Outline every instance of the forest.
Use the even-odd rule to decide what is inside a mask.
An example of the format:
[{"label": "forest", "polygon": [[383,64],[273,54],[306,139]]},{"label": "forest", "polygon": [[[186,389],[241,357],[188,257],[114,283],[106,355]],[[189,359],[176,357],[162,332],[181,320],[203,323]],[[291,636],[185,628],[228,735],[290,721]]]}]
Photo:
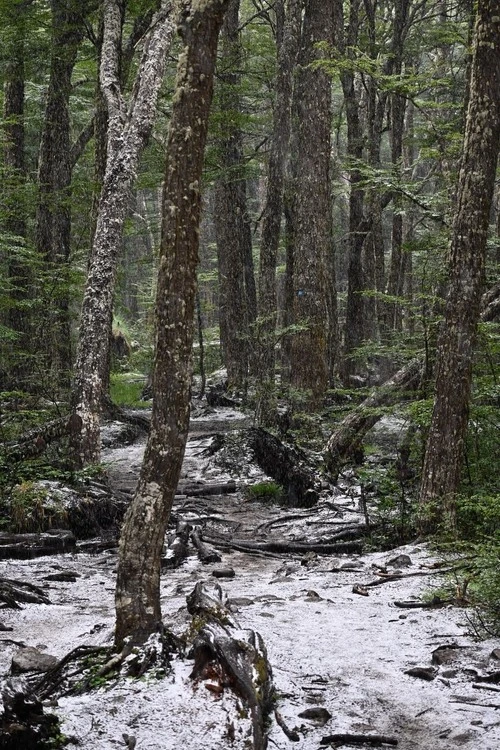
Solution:
[{"label": "forest", "polygon": [[[233,689],[247,708],[251,728],[242,740],[228,718],[227,746],[266,748],[271,713],[289,743],[301,739],[279,712],[266,650],[258,631],[242,647],[237,623],[220,587],[214,593],[200,579],[186,601],[192,619],[187,636],[165,626],[165,580],[188,567],[193,556],[226,576],[228,552],[247,560],[329,561],[363,555],[405,552],[419,544],[451,574],[436,600],[468,609],[475,639],[500,636],[500,489],[499,485],[500,237],[500,0],[0,0],[0,99],[0,562],[0,611],[50,603],[28,567],[9,575],[9,567],[73,554],[115,554],[113,615],[107,645],[77,646],[41,677],[2,688],[0,748],[63,747],[56,718],[42,712],[41,701],[71,688],[74,665],[88,692],[112,677],[141,677],[194,653],[193,675]],[[390,734],[346,731],[324,736],[320,744],[334,747],[398,744]],[[352,593],[368,597],[373,583],[352,586]],[[345,497],[355,498],[356,519],[346,510]],[[382,575],[400,580],[400,565]],[[136,740],[123,733],[125,746],[134,749]]]}]

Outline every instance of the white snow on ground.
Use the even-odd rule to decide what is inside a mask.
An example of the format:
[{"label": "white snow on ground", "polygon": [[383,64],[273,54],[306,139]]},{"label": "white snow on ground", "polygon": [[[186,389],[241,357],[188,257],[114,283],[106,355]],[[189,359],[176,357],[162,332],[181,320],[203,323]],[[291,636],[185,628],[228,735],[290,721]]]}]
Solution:
[{"label": "white snow on ground", "polygon": [[[394,600],[415,597],[437,585],[435,574],[391,582],[372,588],[368,597],[352,594],[353,583],[372,581],[371,564],[385,562],[394,552],[363,555],[359,571],[328,572],[342,560],[323,557],[311,569],[294,562],[288,563],[236,553],[223,557],[237,572],[235,578],[224,582],[224,589],[235,603],[236,615],[242,627],[259,630],[266,644],[278,695],[278,708],[290,728],[297,728],[302,738],[293,745],[299,750],[318,750],[320,737],[337,732],[386,734],[398,738],[400,750],[448,750],[461,746],[473,750],[497,750],[500,745],[500,714],[482,704],[500,704],[497,693],[472,689],[473,676],[464,669],[485,673],[489,655],[498,642],[475,643],[467,633],[464,611],[453,607],[431,610],[403,610],[393,607]],[[247,724],[236,718],[235,698],[226,690],[222,699],[215,698],[202,684],[195,686],[189,678],[192,663],[175,661],[172,672],[162,679],[147,677],[140,680],[128,679],[86,695],[61,699],[56,711],[63,719],[63,733],[78,737],[80,750],[108,750],[124,746],[123,733],[137,738],[136,750],[212,750],[245,747]],[[3,610],[1,619],[15,631],[1,634],[0,670],[5,674],[16,646],[10,640],[47,648],[47,652],[61,657],[77,645],[111,643],[113,623],[114,554],[93,557],[83,554],[1,563],[0,575],[40,583],[43,576],[61,567],[82,573],[76,583],[50,582],[51,605],[26,605],[22,611]],[[162,601],[164,622],[179,633],[189,620],[185,608],[185,596],[199,579],[212,580],[209,566],[203,566],[193,557],[182,568],[163,576]],[[439,667],[438,677],[430,683],[404,674],[411,666],[431,666],[431,650],[446,643],[458,643],[457,662]],[[323,728],[297,715],[312,705],[325,706],[333,716]],[[397,551],[411,555],[414,570],[429,557],[424,546],[409,546]],[[287,748],[292,744],[273,721],[270,732],[270,747]],[[244,734],[230,741],[226,733],[232,720]]]},{"label": "white snow on ground", "polygon": [[[299,559],[258,557],[240,553],[224,554],[222,565],[234,567],[237,576],[222,583],[241,627],[259,631],[267,647],[278,697],[277,707],[290,729],[297,729],[301,739],[293,744],[272,718],[268,748],[307,750],[319,750],[321,737],[338,732],[386,735],[397,738],[399,750],[499,750],[500,738],[500,694],[471,687],[476,677],[500,666],[488,658],[498,641],[476,643],[469,633],[466,610],[453,607],[408,610],[394,607],[394,601],[416,599],[441,585],[443,577],[430,570],[428,575],[393,581],[369,589],[369,597],[352,593],[353,585],[366,583],[376,578],[371,564],[381,565],[402,552],[409,555],[413,565],[402,572],[417,571],[434,559],[424,545],[410,545],[392,552],[336,557],[319,556],[304,566]],[[219,699],[201,683],[195,685],[189,677],[193,662],[174,659],[171,671],[162,680],[152,676],[114,681],[84,696],[61,698],[53,710],[62,718],[64,734],[77,738],[79,750],[111,750],[127,747],[123,735],[136,738],[136,750],[247,750],[249,725],[236,698],[226,688]],[[45,585],[52,605],[24,605],[23,610],[2,610],[0,620],[14,631],[0,633],[0,674],[7,674],[12,656],[21,644],[37,646],[60,658],[77,646],[112,644],[116,553],[108,552],[95,555],[69,554],[26,561],[0,561],[0,576]],[[180,569],[162,574],[162,606],[164,623],[180,635],[189,624],[185,598],[199,580],[213,581],[212,566],[202,566],[196,557],[190,557]],[[189,441],[183,476],[223,481],[225,477],[215,473],[202,453],[210,439]],[[431,651],[444,644],[458,644],[453,662],[438,667],[437,677],[431,683],[405,674],[410,667],[431,667]],[[130,468],[132,479],[140,464],[144,445],[108,450],[106,457],[118,473]],[[243,516],[256,506],[235,495],[209,499],[213,506]],[[333,716],[323,727],[298,715],[311,706],[324,706]],[[76,582],[44,582],[44,576],[62,569],[79,572]],[[352,498],[337,495],[331,500],[353,506]],[[334,572],[348,561],[356,568]],[[327,507],[318,508],[318,518],[328,512]],[[241,476],[249,476],[245,465]]]}]

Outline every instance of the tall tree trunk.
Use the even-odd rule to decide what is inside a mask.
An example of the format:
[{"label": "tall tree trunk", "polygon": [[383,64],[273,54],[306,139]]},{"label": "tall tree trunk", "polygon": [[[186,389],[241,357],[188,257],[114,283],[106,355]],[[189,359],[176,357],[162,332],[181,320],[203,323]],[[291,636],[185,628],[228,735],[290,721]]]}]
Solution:
[{"label": "tall tree trunk", "polygon": [[119,647],[125,637],[130,636],[134,642],[144,641],[161,620],[160,595],[160,559],[166,529],[183,459],[189,422],[190,372],[198,256],[201,180],[218,36],[228,0],[194,0],[189,11],[183,14],[180,30],[185,45],[179,61],[167,148],[167,161],[164,187],[162,236],[156,310],[156,344],[153,377],[154,398],[151,428],[137,490],[124,522],[120,544],[116,593],[116,642]]},{"label": "tall tree trunk", "polygon": [[285,164],[289,149],[291,121],[292,75],[298,52],[301,23],[302,0],[280,0],[279,5],[284,12],[283,27],[278,36],[277,72],[275,88],[276,94],[272,139],[269,153],[266,196],[262,220],[262,232],[260,248],[259,283],[259,369],[258,376],[265,392],[274,386],[277,305],[276,270],[281,226]]},{"label": "tall tree trunk", "polygon": [[21,8],[21,18],[13,19],[15,26],[12,49],[8,50],[9,56],[5,73],[3,113],[4,121],[4,129],[2,189],[2,199],[4,214],[2,221],[3,228],[12,238],[8,267],[9,291],[11,302],[6,318],[6,324],[16,334],[15,345],[16,353],[11,360],[8,352],[1,358],[4,362],[0,371],[1,384],[0,388],[21,390],[29,387],[28,378],[32,369],[27,356],[32,349],[29,332],[30,328],[29,308],[24,304],[30,297],[30,271],[23,253],[22,244],[26,237],[26,204],[24,194],[26,178],[24,106],[25,102],[25,72],[24,55],[25,25]]},{"label": "tall tree trunk", "polygon": [[320,42],[333,43],[334,17],[333,0],[306,0],[304,21],[296,84],[297,88],[298,126],[297,189],[295,223],[295,255],[293,263],[294,322],[304,326],[304,330],[292,337],[292,363],[291,382],[296,387],[311,392],[311,406],[318,404],[327,388],[329,372],[329,328],[327,294],[329,290],[326,265],[331,251],[332,233],[330,165],[331,151],[331,81],[328,73],[312,65],[324,55],[317,47]]},{"label": "tall tree trunk", "polygon": [[241,62],[241,50],[239,34],[239,0],[230,0],[221,35],[221,54],[218,92],[220,113],[225,115],[220,125],[222,132],[219,144],[221,173],[215,185],[214,196],[214,221],[217,247],[219,278],[219,308],[221,340],[224,361],[226,366],[229,386],[233,388],[246,388],[249,364],[249,314],[246,291],[245,262],[248,258],[248,247],[251,242],[251,235],[247,217],[246,194],[246,181],[244,171],[243,134],[235,116],[242,110],[238,89],[240,76],[237,70]]},{"label": "tall tree trunk", "polygon": [[108,128],[106,168],[82,308],[78,349],[72,392],[72,409],[79,418],[73,422],[81,428],[73,430],[72,449],[75,464],[80,466],[100,461],[100,441],[99,420],[103,391],[102,375],[106,370],[106,361],[109,351],[109,339],[106,334],[111,329],[112,307],[117,259],[129,205],[129,191],[135,179],[139,157],[148,139],[155,119],[157,98],[164,74],[167,52],[174,30],[170,2],[164,2],[153,23],[145,43],[128,110],[122,94],[119,79],[119,67],[121,35],[121,13],[119,0],[105,0],[104,9],[105,19],[100,79],[108,110]]},{"label": "tall tree trunk", "polygon": [[473,355],[483,282],[488,228],[500,142],[500,0],[478,0],[470,90],[462,159],[458,183],[457,205],[448,262],[449,270],[449,286],[443,323],[438,344],[435,399],[423,469],[419,501],[424,509],[430,504],[440,503],[437,513],[424,523],[431,526],[442,518],[454,519],[456,494],[459,488],[469,410]]},{"label": "tall tree trunk", "polygon": [[71,90],[71,79],[79,47],[83,38],[86,4],[77,0],[51,0],[52,18],[51,62],[44,120],[39,152],[38,171],[38,199],[35,235],[36,247],[40,257],[45,259],[50,281],[47,304],[48,319],[44,321],[44,347],[48,367],[56,382],[64,386],[68,386],[71,363],[71,339],[69,301],[69,259],[71,235],[71,182],[72,170],[69,105]]}]

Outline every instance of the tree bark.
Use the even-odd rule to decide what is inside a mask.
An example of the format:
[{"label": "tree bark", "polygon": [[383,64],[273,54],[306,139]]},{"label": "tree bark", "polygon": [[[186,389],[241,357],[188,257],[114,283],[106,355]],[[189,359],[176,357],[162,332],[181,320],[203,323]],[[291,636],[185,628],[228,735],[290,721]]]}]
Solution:
[{"label": "tree bark", "polygon": [[71,207],[70,203],[72,170],[70,128],[70,110],[71,78],[84,32],[84,25],[87,2],[76,0],[51,0],[52,16],[52,30],[50,74],[43,127],[38,158],[38,199],[36,215],[35,242],[40,258],[44,258],[50,278],[50,296],[47,300],[48,317],[44,317],[44,350],[48,368],[58,384],[68,387],[71,364],[71,348],[68,277],[71,234]]},{"label": "tree bark", "polygon": [[145,44],[128,111],[121,90],[119,79],[119,50],[121,39],[121,12],[118,0],[106,0],[100,80],[108,111],[107,161],[81,315],[80,333],[72,394],[72,409],[81,419],[81,430],[73,435],[72,451],[75,464],[80,466],[100,462],[99,416],[103,394],[103,376],[109,351],[109,339],[106,333],[111,329],[112,307],[117,260],[129,203],[129,191],[135,179],[139,157],[148,139],[154,122],[157,98],[164,74],[167,50],[174,32],[170,2],[165,2],[155,18]]},{"label": "tree bark", "polygon": [[218,38],[228,0],[196,0],[191,4],[186,4],[180,27],[184,45],[180,56],[167,145],[167,161],[164,187],[162,237],[156,308],[156,343],[153,377],[154,398],[151,428],[137,490],[124,524],[120,543],[116,595],[116,645],[120,645],[128,635],[136,642],[142,642],[154,631],[161,619],[160,596],[160,561],[165,533],[181,469],[189,425],[190,369],[193,334],[201,200],[201,180]]},{"label": "tree bark", "polygon": [[458,184],[457,205],[448,262],[449,272],[449,285],[443,324],[439,339],[436,366],[436,385],[434,406],[424,462],[419,500],[424,510],[428,504],[440,503],[439,507],[423,525],[433,527],[442,517],[454,521],[455,497],[459,488],[465,436],[467,430],[472,372],[472,360],[483,286],[487,236],[500,141],[500,0],[479,0],[476,20],[471,80],[462,158]]},{"label": "tree bark", "polygon": [[242,131],[235,119],[236,113],[242,112],[238,88],[240,77],[236,69],[241,65],[241,47],[239,37],[239,0],[230,0],[221,35],[221,58],[219,64],[218,87],[219,109],[224,116],[220,123],[221,133],[219,144],[221,173],[215,184],[214,195],[214,220],[217,248],[219,279],[219,310],[222,351],[230,388],[246,389],[249,364],[249,312],[247,302],[245,270],[245,262],[249,241],[251,247],[251,237],[247,214]]},{"label": "tree bark", "polygon": [[296,87],[298,114],[298,129],[297,186],[295,225],[295,256],[293,262],[294,323],[305,326],[303,330],[292,337],[292,363],[291,382],[295,387],[309,391],[311,407],[319,403],[328,385],[329,366],[328,357],[329,342],[328,287],[327,263],[332,251],[331,184],[330,175],[331,139],[331,81],[327,72],[313,65],[323,57],[317,46],[321,42],[332,43],[334,27],[333,3],[319,0],[308,0],[305,5],[305,11]]},{"label": "tree bark", "polygon": [[264,391],[274,387],[277,304],[276,271],[282,214],[285,165],[289,147],[291,124],[292,76],[298,53],[301,23],[302,0],[288,0],[285,7],[285,1],[281,0],[285,17],[277,57],[276,96],[271,146],[269,151],[266,197],[262,220],[262,233],[260,247],[259,282],[259,314],[258,331],[259,369],[258,376]]}]

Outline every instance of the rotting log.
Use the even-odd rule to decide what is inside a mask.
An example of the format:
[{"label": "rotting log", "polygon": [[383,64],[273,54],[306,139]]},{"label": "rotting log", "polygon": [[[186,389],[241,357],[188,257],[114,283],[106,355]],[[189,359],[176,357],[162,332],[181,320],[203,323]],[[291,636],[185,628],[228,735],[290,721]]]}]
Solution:
[{"label": "rotting log", "polygon": [[189,537],[193,527],[185,521],[179,520],[177,523],[175,535],[168,546],[166,555],[162,559],[162,569],[174,569],[180,566],[187,556],[188,552],[188,547]]},{"label": "rotting log", "polygon": [[346,416],[330,436],[323,453],[326,466],[333,475],[337,478],[342,462],[352,458],[360,448],[364,436],[380,419],[383,415],[386,407],[391,406],[407,397],[408,393],[413,393],[419,386],[423,365],[421,358],[415,358],[408,363],[380,387],[376,388],[363,402]]},{"label": "rotting log", "polygon": [[229,480],[228,482],[218,483],[211,483],[207,484],[201,483],[193,483],[179,484],[176,491],[176,495],[182,495],[191,497],[211,495],[219,495],[233,493],[237,491],[237,486],[235,480]]},{"label": "rotting log", "polygon": [[68,530],[54,530],[44,533],[13,534],[5,532],[0,532],[0,559],[31,559],[37,557],[74,551],[76,547],[76,539],[72,532]]},{"label": "rotting log", "polygon": [[337,747],[340,745],[367,745],[373,747],[394,746],[398,746],[398,740],[395,738],[382,735],[353,734],[347,733],[339,733],[323,737],[320,741],[320,746],[331,745]]},{"label": "rotting log", "polygon": [[217,583],[210,591],[201,581],[187,598],[188,610],[192,616],[206,622],[196,635],[191,652],[194,662],[194,667],[190,677],[200,680],[207,676],[219,675],[220,685],[216,688],[221,691],[228,686],[245,702],[251,714],[253,737],[253,750],[263,750],[267,747],[266,720],[273,707],[274,691],[272,680],[272,671],[268,661],[265,645],[259,633],[251,630],[241,630],[226,605],[222,590]]},{"label": "rotting log", "polygon": [[319,554],[337,554],[342,553],[355,554],[362,553],[363,545],[362,541],[316,542],[305,543],[271,541],[262,543],[245,540],[219,538],[211,536],[204,535],[204,539],[214,546],[252,553],[304,554],[310,552],[315,552]]},{"label": "rotting log", "polygon": [[199,528],[195,528],[191,533],[191,540],[197,551],[200,561],[205,564],[221,562],[222,559],[220,554],[212,547],[206,544],[202,539]]},{"label": "rotting log", "polygon": [[286,444],[270,433],[262,428],[250,428],[248,432],[249,438],[249,444],[256,462],[263,471],[284,487],[286,504],[291,507],[311,507],[317,504],[319,497],[318,486],[318,476],[305,452],[295,446]]},{"label": "rotting log", "polygon": [[36,457],[42,454],[46,448],[48,444],[69,435],[71,431],[77,428],[75,424],[79,417],[72,415],[52,420],[32,429],[20,436],[15,442],[5,445],[4,450],[6,455],[10,461],[21,461]]},{"label": "rotting log", "polygon": [[42,587],[36,585],[28,582],[4,578],[0,578],[0,608],[22,609],[20,602],[27,603],[31,603],[50,604],[50,600]]}]

